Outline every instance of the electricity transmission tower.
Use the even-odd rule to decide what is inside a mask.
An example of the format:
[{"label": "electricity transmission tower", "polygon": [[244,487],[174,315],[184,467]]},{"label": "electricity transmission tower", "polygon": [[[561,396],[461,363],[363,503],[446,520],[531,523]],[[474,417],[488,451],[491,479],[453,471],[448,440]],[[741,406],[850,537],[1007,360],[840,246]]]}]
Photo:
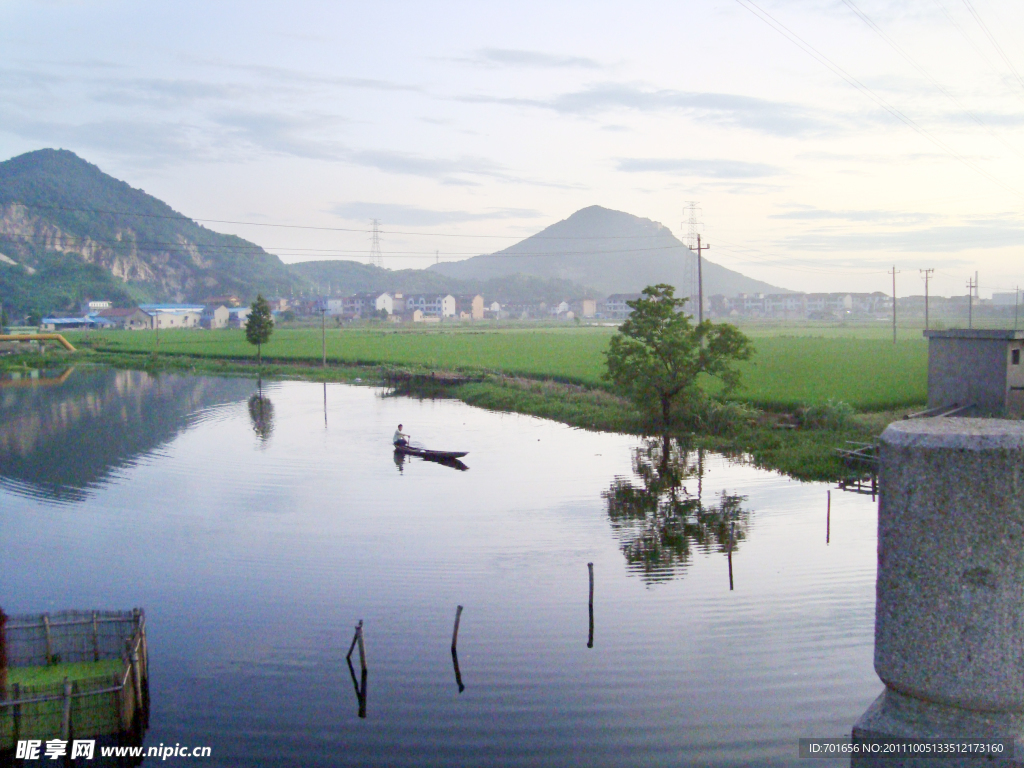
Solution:
[{"label": "electricity transmission tower", "polygon": [[[697,252],[699,231],[701,224],[698,218],[700,214],[699,202],[693,201],[687,201],[683,212],[687,215],[686,228],[687,233],[685,243],[692,252]],[[698,263],[699,258],[691,260],[689,275],[688,296],[692,307],[697,302],[700,291],[700,279]]]},{"label": "electricity transmission tower", "polygon": [[380,245],[380,233],[379,229],[380,221],[377,219],[372,219],[372,236],[370,256],[370,263],[378,267],[383,267],[383,260]]}]

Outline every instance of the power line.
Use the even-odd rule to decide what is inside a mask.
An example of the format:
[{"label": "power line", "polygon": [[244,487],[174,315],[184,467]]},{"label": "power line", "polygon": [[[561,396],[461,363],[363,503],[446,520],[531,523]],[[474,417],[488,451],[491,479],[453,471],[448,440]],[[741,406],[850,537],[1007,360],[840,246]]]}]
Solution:
[{"label": "power line", "polygon": [[758,18],[853,87],[869,97],[890,114],[951,156],[990,181],[1017,196],[1024,197],[1021,192],[1008,185],[973,163],[944,142],[933,135],[911,118],[877,94],[867,86],[819,51],[751,0],[736,0],[740,5],[748,10]]},{"label": "power line", "polygon": [[1016,79],[1021,88],[1024,89],[1024,80],[991,32],[972,4],[971,0],[963,0],[965,5],[1004,62]]},{"label": "power line", "polygon": [[[194,222],[219,223],[252,226],[320,231],[365,233],[373,233],[371,229],[288,224],[189,217],[182,214],[156,214],[61,206],[32,204],[17,202],[12,204],[28,208],[46,210],[56,210],[145,218],[184,220]],[[645,235],[603,236],[566,236],[554,235],[542,236],[538,234],[524,238],[518,235],[495,235],[413,231],[415,230],[379,230],[380,234],[425,236],[432,237],[457,237],[475,239],[499,239],[576,240],[613,240],[654,238],[663,237],[664,233]]]},{"label": "power line", "polygon": [[843,0],[844,4],[852,10],[862,21],[885,41],[938,90],[957,106],[961,111],[972,119],[976,124],[984,129],[992,136],[1001,142],[1011,151],[1024,158],[1024,155],[1011,145],[976,114],[964,105],[900,46],[864,12],[851,0]]},{"label": "power line", "polygon": [[[945,6],[942,0],[934,0],[935,4],[939,7],[945,17],[950,23],[961,35],[985,63],[995,76],[1002,80],[1005,75],[998,71],[987,56],[975,42],[960,23],[954,19]],[[1018,93],[1014,89],[1014,94],[1024,103],[1024,94]]]}]

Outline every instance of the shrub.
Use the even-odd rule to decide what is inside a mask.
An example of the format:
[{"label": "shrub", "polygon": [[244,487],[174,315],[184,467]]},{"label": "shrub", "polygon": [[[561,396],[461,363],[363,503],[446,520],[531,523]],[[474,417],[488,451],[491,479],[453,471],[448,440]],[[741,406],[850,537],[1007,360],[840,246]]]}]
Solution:
[{"label": "shrub", "polygon": [[844,428],[855,413],[854,407],[843,401],[830,398],[825,403],[801,408],[797,412],[797,417],[802,427],[814,429],[825,429],[838,430]]}]

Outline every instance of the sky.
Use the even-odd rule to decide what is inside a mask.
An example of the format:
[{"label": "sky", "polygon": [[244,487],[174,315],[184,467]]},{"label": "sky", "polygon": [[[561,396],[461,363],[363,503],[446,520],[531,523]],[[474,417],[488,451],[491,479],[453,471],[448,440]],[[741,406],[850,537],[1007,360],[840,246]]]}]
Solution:
[{"label": "sky", "polygon": [[977,270],[982,298],[1024,284],[1024,4],[1002,0],[707,0],[703,2],[287,2],[6,1],[0,5],[0,160],[45,147],[65,148],[218,231],[239,234],[290,262],[327,258],[370,260],[372,218],[380,220],[382,263],[391,268],[421,267],[499,250],[591,204],[657,220],[684,237],[687,201],[698,202],[700,227],[712,261],[787,289],[809,291],[890,291],[895,267],[898,296],[923,293],[922,269],[931,269],[932,294],[962,294]]}]

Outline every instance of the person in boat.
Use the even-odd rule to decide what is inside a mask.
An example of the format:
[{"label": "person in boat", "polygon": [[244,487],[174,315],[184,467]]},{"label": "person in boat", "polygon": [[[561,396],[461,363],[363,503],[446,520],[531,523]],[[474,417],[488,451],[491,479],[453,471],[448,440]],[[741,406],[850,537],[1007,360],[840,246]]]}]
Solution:
[{"label": "person in boat", "polygon": [[403,425],[399,424],[397,429],[393,437],[393,444],[396,446],[408,446],[408,441],[409,435],[402,432]]}]

